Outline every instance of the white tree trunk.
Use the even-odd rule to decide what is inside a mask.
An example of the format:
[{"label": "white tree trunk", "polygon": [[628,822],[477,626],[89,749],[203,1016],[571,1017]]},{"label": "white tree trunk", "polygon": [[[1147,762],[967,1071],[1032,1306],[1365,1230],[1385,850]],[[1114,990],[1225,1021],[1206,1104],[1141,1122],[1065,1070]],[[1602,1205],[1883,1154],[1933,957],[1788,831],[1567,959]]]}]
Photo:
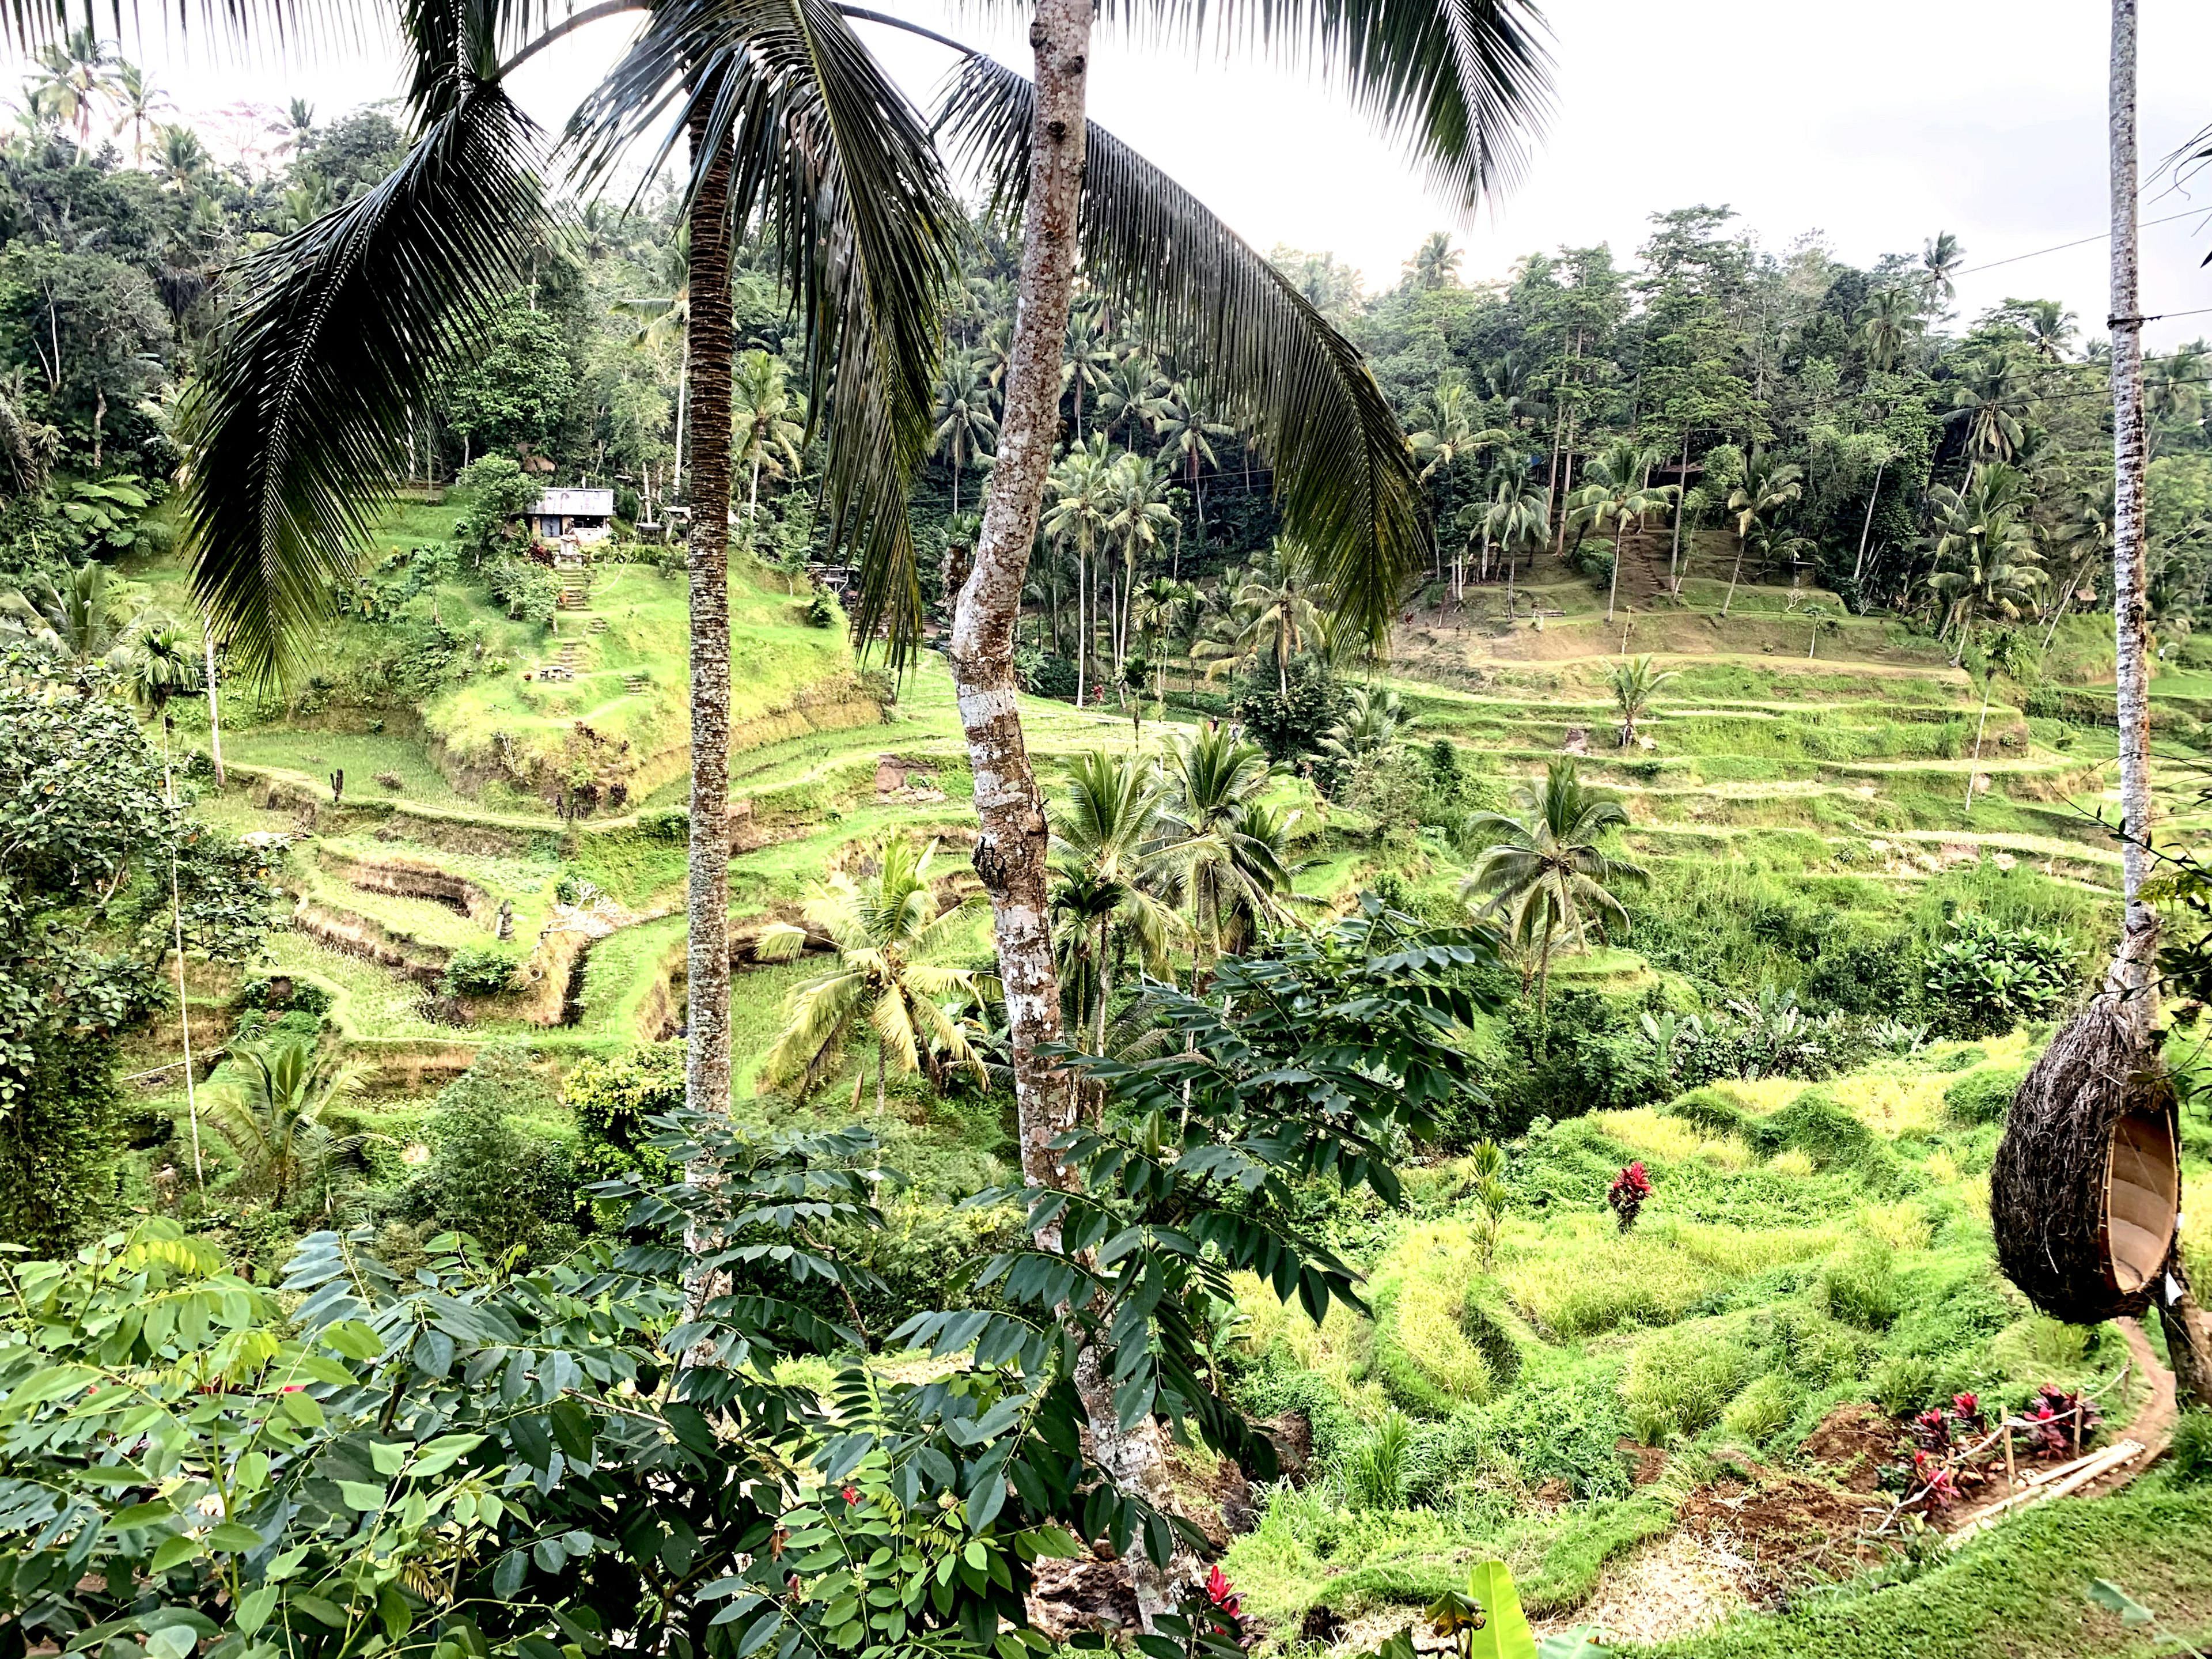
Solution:
[{"label": "white tree trunk", "polygon": [[221,747],[219,699],[212,623],[210,619],[204,624],[204,676],[210,726],[210,755],[217,790],[222,789],[227,782]]},{"label": "white tree trunk", "polygon": [[2155,913],[2139,896],[2152,867],[2147,848],[2152,811],[2148,744],[2147,575],[2145,556],[2145,424],[2138,282],[2138,230],[2136,89],[2136,0],[2113,0],[2110,106],[2111,273],[2110,329],[2115,433],[2114,561],[2117,702],[2122,820],[2128,840],[2123,848],[2125,917],[2122,945],[2112,970],[2116,986],[2130,992],[2146,1030],[2149,1016],[2150,955],[2157,925]]},{"label": "white tree trunk", "polygon": [[[999,450],[988,490],[974,568],[958,598],[948,654],[972,766],[980,832],[971,861],[991,898],[1008,1022],[1024,1180],[1032,1185],[1061,1186],[1066,1178],[1050,1142],[1073,1122],[1073,1102],[1063,1072],[1037,1050],[1062,1036],[1048,901],[1048,826],[1018,716],[1012,662],[1024,579],[1059,426],[1060,377],[1078,253],[1079,204],[1086,136],[1085,83],[1094,0],[1038,0],[1029,34],[1036,57],[1032,149],[1013,333],[1008,356]],[[1125,1434],[1114,1419],[1110,1386],[1095,1347],[1079,1356],[1076,1377],[1095,1436],[1098,1461],[1122,1486],[1161,1502],[1168,1485],[1159,1434],[1151,1423]],[[1161,1575],[1133,1551],[1128,1571],[1146,1622],[1172,1602]]]}]

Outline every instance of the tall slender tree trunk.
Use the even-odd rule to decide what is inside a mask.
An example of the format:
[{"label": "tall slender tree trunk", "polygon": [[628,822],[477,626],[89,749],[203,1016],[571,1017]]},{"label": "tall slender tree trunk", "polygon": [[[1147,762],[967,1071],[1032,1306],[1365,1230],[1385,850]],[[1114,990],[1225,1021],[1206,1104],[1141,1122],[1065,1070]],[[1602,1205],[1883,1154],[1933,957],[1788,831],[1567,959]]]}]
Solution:
[{"label": "tall slender tree trunk", "polygon": [[1085,703],[1091,629],[1089,625],[1087,606],[1088,603],[1087,556],[1079,540],[1077,551],[1076,617],[1078,636],[1076,651],[1079,681],[1076,703],[1079,709]]},{"label": "tall slender tree trunk", "polygon": [[1618,520],[1608,591],[1608,601],[1606,619],[1609,626],[1614,619],[1619,574],[1625,539],[1626,520],[1624,516]]},{"label": "tall slender tree trunk", "polygon": [[679,356],[679,376],[677,407],[672,476],[666,487],[666,498],[672,501],[680,496],[682,491],[691,348],[688,322]]},{"label": "tall slender tree trunk", "polygon": [[[690,313],[687,339],[693,402],[692,509],[688,538],[690,760],[687,902],[686,1105],[694,1111],[726,1113],[731,1091],[728,920],[728,776],[730,650],[727,554],[729,507],[732,490],[732,404],[731,230],[728,222],[730,165],[726,154],[719,154],[705,167],[689,210]],[[708,118],[703,99],[690,124],[695,166]]]},{"label": "tall slender tree trunk", "polygon": [[[2146,432],[2138,290],[2138,197],[2136,142],[2137,0],[2112,0],[2110,111],[2112,258],[2110,317],[2115,438],[2114,555],[2118,719],[2125,910],[2122,941],[2106,980],[2148,1044],[2156,1004],[2153,967],[2158,930],[2157,913],[2142,895],[2154,864],[2148,849],[2152,809],[2148,750],[2147,572],[2145,561]],[[2178,1239],[2156,1299],[2179,1391],[2201,1406],[2212,1407],[2212,1341],[2180,1267]]]},{"label": "tall slender tree trunk", "polygon": [[[1078,213],[1086,137],[1085,85],[1094,0],[1037,0],[1030,27],[1035,88],[1030,172],[1000,436],[972,571],[957,603],[948,655],[971,762],[980,833],[971,861],[991,898],[1007,1014],[1024,1180],[1033,1185],[1063,1186],[1066,1178],[1050,1142],[1073,1121],[1064,1073],[1038,1050],[1061,1036],[1048,909],[1047,819],[1018,717],[1012,666],[1018,608],[1059,422],[1059,371],[1067,330],[1078,248]],[[1164,1505],[1170,1497],[1165,1461],[1155,1424],[1121,1428],[1099,1350],[1088,1345],[1078,1359],[1076,1378],[1102,1466],[1123,1486]],[[1129,1575],[1145,1623],[1173,1603],[1164,1576],[1133,1551]]]},{"label": "tall slender tree trunk", "polygon": [[210,726],[210,756],[217,789],[221,790],[227,783],[221,744],[219,697],[212,622],[209,620],[204,623],[204,678]]},{"label": "tall slender tree trunk", "polygon": [[1678,476],[1668,586],[1671,594],[1678,597],[1681,589],[1680,574],[1682,523],[1687,486],[1686,473],[1689,448],[1689,430],[1686,427],[1683,436],[1680,468]]},{"label": "tall slender tree trunk", "polygon": [[1878,466],[1863,526],[1862,537],[1854,566],[1853,580],[1855,586],[1861,579],[1870,532],[1871,522],[1878,501],[1881,482],[1888,457],[1885,456]]},{"label": "tall slender tree trunk", "polygon": [[1739,533],[1738,545],[1729,587],[1720,615],[1723,618],[1728,616],[1740,574],[1744,552],[1743,537]]}]

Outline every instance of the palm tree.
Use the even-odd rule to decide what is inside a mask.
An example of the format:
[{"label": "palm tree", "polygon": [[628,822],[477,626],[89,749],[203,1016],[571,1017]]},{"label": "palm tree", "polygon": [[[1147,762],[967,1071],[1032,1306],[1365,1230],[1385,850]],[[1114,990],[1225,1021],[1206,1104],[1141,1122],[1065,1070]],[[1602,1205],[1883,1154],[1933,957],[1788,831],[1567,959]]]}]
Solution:
[{"label": "palm tree", "polygon": [[2002,672],[2016,680],[2030,658],[2027,640],[2009,629],[2002,629],[1990,637],[1984,647],[1984,672],[1983,678],[1984,696],[1978,716],[1973,751],[1968,769],[1964,811],[1969,820],[1976,793],[1977,774],[1981,757],[1986,720],[1996,674]]},{"label": "palm tree", "polygon": [[69,31],[59,41],[49,41],[35,54],[39,75],[28,86],[31,106],[40,114],[75,131],[77,152],[81,157],[88,151],[90,130],[96,108],[117,101],[119,60],[114,43],[99,39],[94,30],[88,26]]},{"label": "palm tree", "polygon": [[1154,428],[1168,411],[1164,396],[1168,384],[1159,373],[1157,360],[1139,351],[1125,355],[1105,375],[1100,383],[1096,404],[1103,430],[1110,437],[1116,422],[1124,424],[1122,440],[1126,446],[1136,444],[1139,422]]},{"label": "palm tree", "polygon": [[1492,546],[1504,550],[1508,561],[1507,593],[1508,621],[1513,620],[1516,607],[1515,584],[1518,556],[1524,552],[1532,556],[1544,544],[1549,533],[1545,505],[1524,466],[1507,466],[1497,472],[1478,521],[1484,546],[1482,558],[1486,570]]},{"label": "palm tree", "polygon": [[1093,295],[1092,302],[1074,310],[1064,345],[1060,377],[1063,388],[1072,388],[1075,441],[1079,445],[1086,441],[1083,420],[1085,392],[1089,388],[1103,386],[1116,366],[1115,354],[1104,332],[1102,313]]},{"label": "palm tree", "polygon": [[[1482,448],[1506,441],[1511,434],[1494,428],[1476,427],[1474,417],[1480,410],[1472,408],[1473,398],[1464,379],[1449,371],[1432,393],[1433,420],[1430,427],[1413,434],[1410,441],[1418,456],[1427,458],[1419,475],[1425,481],[1442,471],[1447,477],[1461,460],[1471,459]],[[1463,557],[1455,557],[1453,594],[1455,602],[1463,598]]]},{"label": "palm tree", "polygon": [[1628,524],[1673,499],[1675,486],[1650,486],[1649,474],[1662,459],[1658,451],[1625,439],[1614,442],[1585,468],[1585,482],[1571,500],[1569,513],[1570,527],[1604,531],[1609,523],[1613,531],[1613,554],[1607,616],[1608,624],[1614,617],[1621,552]]},{"label": "palm tree", "polygon": [[132,700],[160,717],[172,699],[199,691],[203,679],[198,646],[178,624],[167,618],[142,618],[131,630],[115,656],[124,684]]},{"label": "palm tree", "polygon": [[80,665],[111,655],[123,643],[127,629],[142,611],[144,596],[98,561],[88,559],[82,565],[66,572],[59,582],[46,577],[33,578],[0,599],[0,624],[12,632],[47,640]]},{"label": "palm tree", "polygon": [[1554,942],[1564,937],[1578,951],[1586,951],[1589,922],[1617,920],[1626,928],[1627,914],[1611,888],[1622,882],[1643,880],[1647,873],[1640,866],[1607,853],[1601,844],[1607,830],[1628,823],[1626,811],[1617,800],[1594,795],[1585,790],[1571,758],[1552,761],[1541,791],[1523,785],[1514,793],[1519,815],[1475,814],[1461,827],[1462,844],[1479,849],[1462,892],[1484,898],[1481,914],[1501,921],[1510,939],[1539,951],[1539,1022],[1547,1011],[1548,978]]},{"label": "palm tree", "polygon": [[1962,370],[1946,423],[1965,425],[1966,451],[1972,465],[2011,461],[2025,439],[2024,414],[2029,398],[2014,366],[2002,353],[1986,352]]},{"label": "palm tree", "polygon": [[1160,830],[1164,783],[1158,765],[1144,756],[1095,750],[1078,755],[1069,764],[1066,791],[1051,814],[1054,851],[1062,879],[1054,902],[1060,913],[1075,922],[1092,984],[1084,1003],[1093,1017],[1092,1052],[1103,1053],[1113,974],[1112,934],[1136,942],[1145,964],[1158,972],[1165,969],[1168,948],[1177,926],[1173,912],[1154,892],[1164,867],[1155,843]]},{"label": "palm tree", "polygon": [[747,514],[748,543],[756,543],[759,484],[764,464],[774,477],[782,476],[785,464],[793,476],[802,469],[799,446],[805,439],[804,411],[788,388],[785,365],[780,357],[758,349],[740,353],[733,366],[731,396],[737,441],[737,462],[750,468]]},{"label": "palm tree", "polygon": [[1221,619],[1221,638],[1200,644],[1198,653],[1217,659],[1209,677],[1249,662],[1264,653],[1272,654],[1278,673],[1279,695],[1287,695],[1289,660],[1322,637],[1322,617],[1304,581],[1296,554],[1279,544],[1234,581],[1224,579],[1231,605]]},{"label": "palm tree", "polygon": [[1178,623],[1185,610],[1197,604],[1195,594],[1185,586],[1168,577],[1156,574],[1136,592],[1133,605],[1133,622],[1139,638],[1151,641],[1157,674],[1156,701],[1164,707],[1166,653],[1162,646]]},{"label": "palm tree", "polygon": [[1168,503],[1168,479],[1164,464],[1125,451],[1115,462],[1107,488],[1110,512],[1103,528],[1121,546],[1122,559],[1111,601],[1115,611],[1113,634],[1115,675],[1118,682],[1127,653],[1128,629],[1123,594],[1133,601],[1139,559],[1157,550],[1161,533],[1172,531],[1177,522]]},{"label": "palm tree", "polygon": [[[960,1024],[939,1003],[956,994],[975,995],[975,973],[933,963],[966,922],[967,902],[941,910],[930,881],[936,842],[917,852],[911,843],[894,835],[882,842],[876,854],[879,869],[866,884],[842,872],[816,886],[801,911],[809,927],[779,922],[764,930],[756,949],[762,959],[772,962],[794,959],[815,933],[827,936],[839,955],[836,969],[793,989],[787,1002],[789,1021],[763,1060],[760,1077],[769,1084],[799,1079],[802,1092],[818,1083],[854,1025],[865,1017],[877,1036],[876,1108],[884,1112],[887,1070],[906,1076],[925,1067],[936,1081],[948,1066],[965,1066],[982,1079],[982,1066]],[[855,1103],[866,1076],[855,1080]]]},{"label": "palm tree", "polygon": [[2039,360],[2048,364],[2065,362],[2068,347],[2076,332],[2077,317],[2055,300],[2040,299],[2026,301],[2024,321],[2029,336],[2029,349]]},{"label": "palm tree", "polygon": [[144,166],[147,129],[160,110],[175,108],[174,103],[137,64],[119,61],[117,66],[114,96],[119,109],[115,130],[119,133],[126,125],[131,131],[133,166]]},{"label": "palm tree", "polygon": [[2026,492],[2026,481],[2010,466],[1993,465],[1983,469],[1966,492],[1937,485],[1930,490],[1931,544],[1938,568],[1929,579],[1928,586],[1946,601],[1945,626],[1955,622],[1960,630],[1953,665],[1960,665],[1975,622],[1986,618],[2017,620],[2045,579],[2030,526],[2020,511]]},{"label": "palm tree", "polygon": [[1955,297],[1955,283],[1966,252],[1954,234],[1943,230],[1924,246],[1922,259],[1923,274],[1921,279],[1926,302],[1932,310],[1938,298],[1946,304]]},{"label": "palm tree", "polygon": [[357,1092],[361,1079],[356,1069],[320,1052],[311,1041],[293,1041],[234,1050],[219,1085],[210,1091],[208,1121],[234,1152],[246,1190],[264,1196],[272,1209],[283,1211],[319,1178],[325,1180],[325,1209],[329,1207],[327,1177],[330,1160],[359,1139],[334,1139],[321,1121],[330,1107]]},{"label": "palm tree", "polygon": [[959,483],[963,471],[985,453],[997,434],[997,423],[993,415],[994,400],[988,385],[981,378],[973,358],[963,357],[949,362],[939,380],[932,416],[933,423],[929,453],[946,454],[952,467],[951,514],[959,514]]},{"label": "palm tree", "polygon": [[[1156,430],[1159,441],[1158,457],[1179,472],[1194,503],[1200,547],[1205,545],[1205,497],[1200,467],[1218,465],[1212,441],[1232,435],[1233,428],[1209,418],[1183,381],[1172,382],[1162,397],[1163,410],[1157,420]],[[1171,577],[1180,581],[1180,533],[1176,541]]]},{"label": "palm tree", "polygon": [[1913,298],[1904,287],[1891,283],[1871,293],[1859,312],[1862,340],[1871,368],[1885,372],[1894,370],[1905,353],[1917,323],[1917,307]]},{"label": "palm tree", "polygon": [[1291,891],[1293,874],[1285,851],[1291,821],[1262,807],[1257,799],[1273,777],[1273,769],[1260,747],[1226,726],[1211,723],[1176,738],[1164,759],[1165,792],[1160,812],[1163,836],[1158,855],[1176,874],[1201,954],[1197,970],[1201,978],[1223,953],[1237,949],[1261,921],[1285,919],[1285,899]]},{"label": "palm tree", "polygon": [[1453,246],[1448,232],[1431,232],[1402,270],[1405,283],[1417,291],[1426,292],[1459,285],[1459,273],[1463,254]]},{"label": "palm tree", "polygon": [[1741,573],[1746,544],[1753,539],[1755,531],[1772,529],[1771,517],[1802,495],[1799,468],[1794,464],[1779,462],[1769,453],[1755,451],[1747,462],[1743,478],[1730,494],[1727,506],[1736,516],[1738,544],[1729,589],[1720,615],[1724,617],[1729,614]]},{"label": "palm tree", "polygon": [[157,130],[159,143],[155,171],[164,187],[188,198],[196,189],[199,180],[213,163],[197,132],[187,127],[166,124]]},{"label": "palm tree", "polygon": [[1626,750],[1635,742],[1638,723],[1648,711],[1659,689],[1680,677],[1678,671],[1656,672],[1654,657],[1645,654],[1628,661],[1615,664],[1610,671],[1609,684],[1621,720],[1618,733],[1619,746]]},{"label": "palm tree", "polygon": [[1078,707],[1084,706],[1086,685],[1096,677],[1089,672],[1097,635],[1094,598],[1095,554],[1114,513],[1114,465],[1106,457],[1104,434],[1096,434],[1091,444],[1071,452],[1053,471],[1049,480],[1054,500],[1041,526],[1047,536],[1074,549],[1077,576],[1078,654]]},{"label": "palm tree", "polygon": [[1386,754],[1420,718],[1405,708],[1398,692],[1361,686],[1348,690],[1346,713],[1320,743],[1320,750],[1347,768],[1367,757]]}]

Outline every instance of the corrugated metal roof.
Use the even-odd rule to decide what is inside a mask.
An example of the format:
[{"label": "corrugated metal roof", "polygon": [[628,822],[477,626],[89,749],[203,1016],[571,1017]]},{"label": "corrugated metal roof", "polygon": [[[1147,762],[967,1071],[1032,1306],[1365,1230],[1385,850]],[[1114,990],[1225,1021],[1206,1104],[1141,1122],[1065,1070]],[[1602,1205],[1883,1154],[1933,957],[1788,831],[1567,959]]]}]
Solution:
[{"label": "corrugated metal roof", "polygon": [[540,515],[611,517],[614,511],[614,493],[611,489],[553,488],[544,491],[532,511]]}]

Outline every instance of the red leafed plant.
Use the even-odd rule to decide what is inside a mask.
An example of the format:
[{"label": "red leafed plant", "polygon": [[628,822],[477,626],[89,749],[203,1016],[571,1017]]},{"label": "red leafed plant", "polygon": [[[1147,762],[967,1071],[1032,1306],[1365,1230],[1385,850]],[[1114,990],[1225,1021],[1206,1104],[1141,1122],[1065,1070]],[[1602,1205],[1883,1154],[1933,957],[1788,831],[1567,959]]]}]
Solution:
[{"label": "red leafed plant", "polygon": [[1934,1453],[1918,1449],[1913,1455],[1913,1480],[1916,1489],[1924,1489],[1926,1504],[1932,1511],[1948,1509],[1959,1498],[1959,1490],[1954,1474]]},{"label": "red leafed plant", "polygon": [[1607,1201],[1617,1216],[1620,1230],[1625,1233],[1633,1226],[1643,1205],[1653,1192],[1652,1183],[1641,1161],[1638,1160],[1623,1169],[1616,1176],[1608,1188]]},{"label": "red leafed plant", "polygon": [[[2033,1454],[2054,1459],[2072,1456],[2078,1446],[2086,1447],[2100,1423],[2100,1413],[2094,1402],[2085,1400],[2079,1391],[2068,1390],[2054,1384],[2044,1384],[2021,1414],[2028,1422],[2027,1442]],[[2079,1440],[2075,1437],[2076,1411],[2079,1414]]]}]

